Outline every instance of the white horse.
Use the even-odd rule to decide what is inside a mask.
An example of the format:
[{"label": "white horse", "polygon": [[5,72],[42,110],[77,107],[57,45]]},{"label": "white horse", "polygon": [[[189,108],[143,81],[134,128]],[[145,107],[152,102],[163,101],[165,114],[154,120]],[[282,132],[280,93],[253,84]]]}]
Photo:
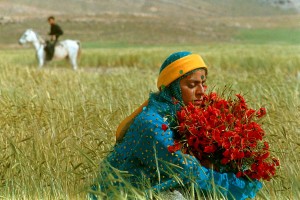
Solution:
[{"label": "white horse", "polygon": [[[53,60],[60,60],[65,58],[69,58],[69,60],[74,70],[78,69],[77,68],[77,58],[79,57],[80,51],[80,41],[76,40],[71,40],[67,39],[59,42],[56,44],[54,53],[53,58]],[[45,64],[46,58],[46,54],[44,49],[45,45],[45,41],[35,32],[31,29],[27,29],[19,39],[19,43],[23,45],[24,44],[28,42],[28,43],[32,43],[36,51],[36,54],[39,64],[40,69]]]}]

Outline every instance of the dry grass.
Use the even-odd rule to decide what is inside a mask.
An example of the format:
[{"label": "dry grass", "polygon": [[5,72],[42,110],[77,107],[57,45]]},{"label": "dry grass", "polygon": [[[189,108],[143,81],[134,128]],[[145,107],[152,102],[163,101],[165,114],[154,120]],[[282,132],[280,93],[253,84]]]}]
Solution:
[{"label": "dry grass", "polygon": [[208,84],[221,89],[225,85],[231,85],[233,89],[244,94],[252,107],[265,106],[269,114],[264,125],[271,148],[281,161],[281,168],[275,178],[269,182],[264,182],[264,188],[259,194],[259,199],[300,199],[299,160],[299,141],[300,81],[298,76],[300,60],[298,53],[300,49],[295,46],[259,45],[224,45],[205,45],[200,48],[194,46],[134,48],[114,48],[85,50],[82,57],[80,70],[74,73],[65,62],[54,63],[41,70],[37,69],[31,50],[13,50],[0,52],[0,169],[0,195],[6,199],[82,199],[86,197],[86,188],[96,176],[99,163],[112,148],[114,144],[114,133],[117,125],[122,119],[147,98],[150,90],[155,90],[155,82],[160,64],[169,53],[183,49],[202,54],[210,67]]}]

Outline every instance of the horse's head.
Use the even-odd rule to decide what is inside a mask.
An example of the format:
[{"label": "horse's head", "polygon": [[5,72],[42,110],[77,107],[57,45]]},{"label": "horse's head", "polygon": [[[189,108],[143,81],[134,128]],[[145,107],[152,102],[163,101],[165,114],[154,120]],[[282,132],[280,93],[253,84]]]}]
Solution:
[{"label": "horse's head", "polygon": [[33,42],[38,40],[36,33],[31,29],[27,29],[22,35],[19,40],[19,44],[23,44],[22,45],[28,42]]}]

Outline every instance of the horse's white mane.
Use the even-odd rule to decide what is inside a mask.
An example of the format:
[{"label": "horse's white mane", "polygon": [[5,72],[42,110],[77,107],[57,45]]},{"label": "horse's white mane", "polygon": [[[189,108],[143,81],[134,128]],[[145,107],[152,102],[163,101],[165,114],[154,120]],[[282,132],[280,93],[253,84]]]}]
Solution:
[{"label": "horse's white mane", "polygon": [[45,44],[45,40],[40,36],[38,32],[34,31],[31,27],[30,29],[27,30],[29,30],[36,34],[38,40],[41,44]]},{"label": "horse's white mane", "polygon": [[45,42],[45,40],[38,34],[37,33],[37,37],[40,43],[44,44]]}]

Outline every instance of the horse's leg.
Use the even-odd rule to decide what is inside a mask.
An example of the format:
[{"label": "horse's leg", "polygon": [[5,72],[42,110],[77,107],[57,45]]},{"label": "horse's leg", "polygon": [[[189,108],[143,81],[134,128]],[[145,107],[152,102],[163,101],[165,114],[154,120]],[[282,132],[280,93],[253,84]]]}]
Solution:
[{"label": "horse's leg", "polygon": [[78,49],[77,51],[75,50],[71,51],[69,51],[69,60],[73,68],[73,70],[77,70],[77,66],[78,68],[77,63],[77,59]]},{"label": "horse's leg", "polygon": [[44,52],[42,48],[41,51],[40,49],[37,53],[37,56],[39,64],[39,68],[42,68],[44,64],[45,61],[44,56]]},{"label": "horse's leg", "polygon": [[44,64],[45,61],[43,57],[39,57],[39,68],[41,68],[45,65]]},{"label": "horse's leg", "polygon": [[73,68],[73,70],[77,70],[77,62],[76,55],[69,55],[69,59],[71,64]]},{"label": "horse's leg", "polygon": [[80,50],[80,44],[79,46],[78,42],[67,40],[65,41],[63,42],[65,43],[63,43],[67,52],[67,56],[69,57],[69,61],[73,68],[73,70],[77,70],[77,60]]}]

